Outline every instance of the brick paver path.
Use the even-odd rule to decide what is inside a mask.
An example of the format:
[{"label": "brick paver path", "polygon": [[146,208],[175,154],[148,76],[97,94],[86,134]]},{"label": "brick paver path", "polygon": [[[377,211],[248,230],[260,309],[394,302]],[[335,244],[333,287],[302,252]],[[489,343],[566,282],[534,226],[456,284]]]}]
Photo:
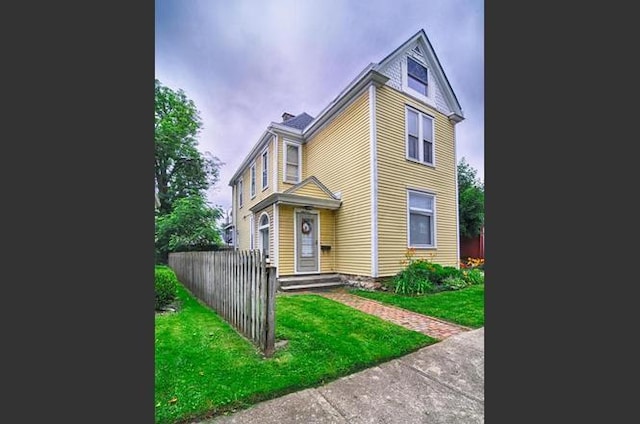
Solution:
[{"label": "brick paver path", "polygon": [[441,320],[396,307],[384,305],[376,301],[345,293],[335,292],[316,292],[315,294],[334,300],[364,312],[394,323],[414,331],[420,332],[434,338],[441,340],[456,334],[471,330],[469,328],[445,322]]}]

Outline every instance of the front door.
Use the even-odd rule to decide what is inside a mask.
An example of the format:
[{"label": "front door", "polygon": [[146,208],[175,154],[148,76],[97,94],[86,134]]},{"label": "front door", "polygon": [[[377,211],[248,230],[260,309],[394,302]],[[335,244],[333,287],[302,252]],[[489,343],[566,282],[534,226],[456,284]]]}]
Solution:
[{"label": "front door", "polygon": [[296,265],[296,272],[318,272],[318,236],[317,215],[303,212],[297,212],[296,217]]}]

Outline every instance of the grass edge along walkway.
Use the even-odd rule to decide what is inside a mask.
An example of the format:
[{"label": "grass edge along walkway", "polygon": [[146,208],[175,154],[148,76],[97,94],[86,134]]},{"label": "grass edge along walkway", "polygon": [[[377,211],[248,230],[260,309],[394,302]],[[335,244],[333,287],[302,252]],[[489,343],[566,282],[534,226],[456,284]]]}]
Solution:
[{"label": "grass edge along walkway", "polygon": [[354,295],[377,301],[383,304],[397,307],[430,317],[434,317],[443,321],[475,329],[484,326],[484,283],[458,290],[442,292],[420,296],[408,296],[396,294],[392,292],[369,291],[356,289],[348,291]]}]

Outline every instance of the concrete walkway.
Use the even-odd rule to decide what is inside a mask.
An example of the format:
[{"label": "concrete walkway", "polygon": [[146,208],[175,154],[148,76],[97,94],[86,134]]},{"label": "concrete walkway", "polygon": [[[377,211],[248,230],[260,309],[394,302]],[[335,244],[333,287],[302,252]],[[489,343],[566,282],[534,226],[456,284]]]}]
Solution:
[{"label": "concrete walkway", "polygon": [[246,410],[227,416],[222,416],[203,421],[199,424],[240,423],[254,424],[325,423],[365,423],[376,424],[404,423],[484,423],[484,327],[449,337],[445,340],[405,356],[345,377],[323,386],[294,393],[258,404]]},{"label": "concrete walkway", "polygon": [[331,299],[369,314],[377,316],[382,319],[404,327],[414,331],[420,332],[436,339],[442,340],[454,335],[470,330],[470,328],[465,327],[443,321],[436,318],[427,316],[393,306],[389,306],[373,300],[338,291],[331,291],[323,292],[320,291],[313,293],[322,296]]}]

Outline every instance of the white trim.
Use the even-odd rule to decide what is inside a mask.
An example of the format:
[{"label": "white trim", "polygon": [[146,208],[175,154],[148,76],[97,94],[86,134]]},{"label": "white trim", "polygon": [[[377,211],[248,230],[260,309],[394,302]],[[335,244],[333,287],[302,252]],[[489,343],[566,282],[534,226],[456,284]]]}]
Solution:
[{"label": "white trim", "polygon": [[376,99],[376,88],[372,83],[369,87],[369,102],[370,140],[371,192],[371,273],[374,278],[378,277],[378,212],[377,208],[378,198],[378,189],[377,184],[378,180],[377,157]]},{"label": "white trim", "polygon": [[299,129],[289,126],[285,125],[281,123],[271,122],[269,126],[269,127],[279,131],[280,132],[287,135],[295,137],[303,138],[303,131]]},{"label": "white trim", "polygon": [[273,134],[273,147],[274,145],[273,152],[273,179],[272,177],[273,183],[273,192],[277,192],[278,190],[278,138],[276,134]]},{"label": "white trim", "polygon": [[[283,139],[283,182],[290,184],[297,184],[301,182],[302,170],[302,144],[288,139]],[[287,173],[287,164],[286,160],[287,146],[288,145],[296,146],[298,150],[298,166],[297,181],[293,182],[286,179]]]},{"label": "white trim", "polygon": [[250,228],[249,241],[249,250],[254,250],[255,242],[254,244],[255,233],[254,235],[255,230],[254,219],[254,213],[249,214],[249,224]]},{"label": "white trim", "polygon": [[[320,273],[321,267],[320,240],[321,236],[320,227],[320,212],[316,209],[312,209],[294,208],[293,214],[294,214],[293,224],[294,250],[294,269],[293,271],[295,275],[315,274]],[[297,271],[297,232],[298,226],[297,217],[300,212],[304,213],[313,214],[317,215],[317,230],[318,234],[316,255],[317,259],[317,271],[307,271],[303,272]]]},{"label": "white trim", "polygon": [[229,185],[234,184],[238,178],[240,178],[244,171],[258,151],[260,151],[263,147],[268,141],[267,135],[271,133],[268,127],[262,134],[256,144],[252,148],[248,155],[244,159],[240,166],[236,170],[236,171],[229,181]]},{"label": "white trim", "polygon": [[236,182],[238,188],[240,189],[237,189],[238,196],[237,194],[238,209],[242,208],[244,204],[244,198],[243,193],[244,195],[243,177],[239,177],[237,184]]},{"label": "white trim", "polygon": [[[435,130],[436,120],[434,116],[421,110],[407,104],[405,104],[405,159],[409,161],[417,163],[431,167],[435,169],[436,167],[436,149]],[[408,129],[408,117],[410,111],[418,114],[417,122],[418,124],[418,157],[421,159],[416,159],[409,156],[408,141],[409,134]],[[431,126],[432,162],[423,162],[424,154],[423,119],[423,116],[431,120]]]},{"label": "white trim", "polygon": [[[262,191],[266,190],[269,186],[269,147],[267,144],[267,146],[262,152],[260,156],[261,164],[261,185]],[[266,186],[264,183],[264,174],[266,170]],[[265,153],[267,158],[266,163],[266,168],[264,159]]]},{"label": "white trim", "polygon": [[430,195],[437,196],[438,192],[435,190],[430,189],[426,189],[421,187],[407,185],[406,188],[407,190],[420,192],[423,193]]},{"label": "white trim", "polygon": [[[406,193],[406,214],[407,224],[406,228],[407,232],[407,247],[417,249],[437,249],[437,231],[436,212],[437,208],[436,201],[436,195],[425,189],[415,189],[407,188]],[[431,196],[433,201],[433,207],[432,211],[424,211],[430,213],[432,220],[432,229],[433,245],[411,245],[410,230],[410,192]],[[412,209],[420,212],[420,209],[414,208]]]},{"label": "white trim", "polygon": [[250,166],[249,170],[250,182],[250,200],[254,199],[256,197],[257,189],[257,178],[256,161],[254,160]]},{"label": "white trim", "polygon": [[[257,226],[258,234],[259,249],[264,255],[263,247],[264,243],[262,231],[265,227],[270,233],[270,228],[271,220],[267,212],[262,212],[259,217],[257,222],[258,228]],[[261,223],[263,215],[267,217],[267,225],[262,225]],[[270,234],[269,235],[268,243],[269,247],[269,256],[271,257]]]},{"label": "white trim", "polygon": [[232,210],[233,232],[233,244],[234,250],[238,248],[237,238],[238,228],[237,223],[238,209],[237,188],[237,184],[232,185],[232,194],[233,198],[232,203]]},{"label": "white trim", "polygon": [[453,144],[454,158],[455,170],[454,174],[455,182],[455,202],[456,232],[456,268],[460,268],[460,247],[459,224],[459,204],[458,171],[458,166],[456,146],[456,128],[455,124],[452,125],[453,137]]},{"label": "white trim", "polygon": [[273,261],[271,262],[276,268],[276,277],[279,277],[280,268],[279,259],[279,211],[278,204],[274,202],[273,207],[273,213],[274,219],[273,217],[274,237],[273,235],[274,244],[273,248],[274,252]]}]

